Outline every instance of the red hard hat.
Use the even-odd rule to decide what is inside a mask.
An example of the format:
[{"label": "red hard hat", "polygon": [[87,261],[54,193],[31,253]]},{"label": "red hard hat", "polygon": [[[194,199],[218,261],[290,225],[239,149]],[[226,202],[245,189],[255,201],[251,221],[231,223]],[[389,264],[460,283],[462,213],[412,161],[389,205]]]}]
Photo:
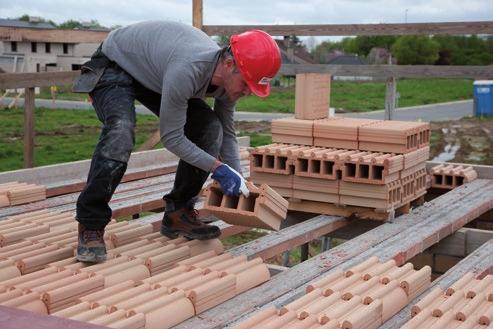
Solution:
[{"label": "red hard hat", "polygon": [[233,35],[230,40],[230,44],[232,52],[238,67],[245,81],[252,92],[256,95],[262,97],[268,96],[270,91],[270,81],[275,76],[279,69],[281,64],[281,57],[279,48],[277,44],[268,33],[260,30],[252,30],[237,35]]}]

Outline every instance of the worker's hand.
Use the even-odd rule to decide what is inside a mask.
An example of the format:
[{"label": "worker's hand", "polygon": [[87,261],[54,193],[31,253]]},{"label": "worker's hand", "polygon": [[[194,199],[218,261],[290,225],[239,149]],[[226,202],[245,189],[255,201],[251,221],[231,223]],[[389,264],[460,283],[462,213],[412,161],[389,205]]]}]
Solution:
[{"label": "worker's hand", "polygon": [[229,166],[225,164],[221,164],[214,170],[212,175],[212,179],[216,180],[220,184],[224,194],[228,196],[239,196],[241,193],[247,197],[249,196],[249,191],[241,174]]}]

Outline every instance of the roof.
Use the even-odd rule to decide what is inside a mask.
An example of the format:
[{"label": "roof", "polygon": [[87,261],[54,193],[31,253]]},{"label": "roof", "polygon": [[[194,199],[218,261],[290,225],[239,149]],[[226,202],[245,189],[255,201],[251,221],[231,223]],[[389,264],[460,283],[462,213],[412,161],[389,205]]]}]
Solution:
[{"label": "roof", "polygon": [[282,63],[287,64],[302,64],[309,63],[311,64],[315,62],[309,53],[304,47],[300,46],[295,46],[294,49],[294,59],[293,61],[289,59],[289,57],[287,53],[288,49],[285,44],[284,40],[275,40],[279,47],[281,51],[281,53]]},{"label": "roof", "polygon": [[14,19],[4,19],[0,18],[0,26],[12,27],[29,28],[50,29],[55,29],[55,26],[47,22],[31,22]]},{"label": "roof", "polygon": [[349,65],[363,65],[367,64],[365,60],[357,55],[340,55],[330,60],[327,64]]}]

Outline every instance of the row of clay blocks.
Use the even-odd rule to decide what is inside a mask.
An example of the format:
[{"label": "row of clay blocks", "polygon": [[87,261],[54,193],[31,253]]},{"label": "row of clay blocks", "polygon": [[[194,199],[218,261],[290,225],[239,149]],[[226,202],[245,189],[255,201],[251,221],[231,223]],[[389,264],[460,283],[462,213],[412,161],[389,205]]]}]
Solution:
[{"label": "row of clay blocks", "polygon": [[478,177],[477,173],[472,166],[453,165],[442,164],[432,167],[430,171],[431,177],[431,188],[448,189],[452,189],[459,186],[472,181]]},{"label": "row of clay blocks", "polygon": [[278,309],[271,307],[259,313],[234,327],[236,329],[284,328],[367,329],[377,328],[405,306],[418,295],[429,288],[431,279],[431,268],[427,266],[418,271],[414,270],[412,264],[408,263],[398,268],[394,260],[381,263],[376,257],[372,257],[366,261],[344,272],[340,271],[333,272],[316,282],[307,286],[305,295],[298,299]]},{"label": "row of clay blocks", "polygon": [[22,182],[11,182],[7,183],[0,184],[0,207],[13,206],[46,199],[46,187],[41,185],[31,184],[26,183]]},{"label": "row of clay blocks", "polygon": [[246,183],[250,193],[249,197],[245,197],[242,193],[240,196],[228,196],[224,194],[218,182],[214,182],[205,189],[205,195],[204,210],[208,211],[229,224],[267,229],[272,230],[279,230],[283,221],[286,217],[288,206],[288,201],[284,199],[281,195],[264,183],[259,188],[250,183]]},{"label": "row of clay blocks", "polygon": [[428,185],[425,163],[429,156],[429,146],[404,154],[387,153],[342,149],[322,148],[278,143],[259,147],[251,151],[250,158],[250,177],[255,184],[266,184],[273,187],[281,196],[314,201],[384,209],[394,208],[413,200],[424,194]]},{"label": "row of clay blocks", "polygon": [[[73,237],[69,240],[64,239],[64,224],[58,224],[58,229],[51,232],[27,236],[0,249],[0,305],[75,319],[115,328],[168,328],[268,280],[270,275],[267,267],[260,258],[249,260],[244,256],[235,257],[228,253],[224,253],[224,247],[219,240],[198,241],[179,238],[171,240],[154,231],[151,224],[141,225],[122,222],[118,223],[112,222],[107,227],[105,238],[108,248],[108,259],[105,263],[88,266],[75,260],[74,254],[77,236],[76,230],[66,231]],[[9,218],[6,224],[0,224],[0,233],[4,233],[3,228],[22,218]],[[38,210],[32,217],[46,218],[51,214]]]},{"label": "row of clay blocks", "polygon": [[493,275],[488,275],[482,279],[476,279],[474,273],[467,273],[445,291],[437,287],[416,304],[412,306],[411,313],[412,319],[405,324],[402,328],[408,329],[427,328],[442,328],[446,329],[453,328],[461,329],[490,328],[493,326]]},{"label": "row of clay blocks", "polygon": [[404,154],[428,146],[430,137],[430,123],[399,121],[390,121],[334,117],[325,119],[311,120],[302,120],[294,118],[288,118],[276,119],[272,121],[272,141],[278,143],[286,143],[321,147],[338,148],[366,151],[383,152]]}]

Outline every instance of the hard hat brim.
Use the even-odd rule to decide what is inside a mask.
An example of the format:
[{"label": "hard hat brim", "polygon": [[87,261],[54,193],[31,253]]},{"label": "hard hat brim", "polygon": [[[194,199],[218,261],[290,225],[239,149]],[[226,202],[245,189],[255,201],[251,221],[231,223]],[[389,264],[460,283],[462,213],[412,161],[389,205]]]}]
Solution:
[{"label": "hard hat brim", "polygon": [[252,83],[247,81],[247,84],[252,93],[259,97],[266,97],[269,95],[270,91],[270,84],[262,84]]}]

